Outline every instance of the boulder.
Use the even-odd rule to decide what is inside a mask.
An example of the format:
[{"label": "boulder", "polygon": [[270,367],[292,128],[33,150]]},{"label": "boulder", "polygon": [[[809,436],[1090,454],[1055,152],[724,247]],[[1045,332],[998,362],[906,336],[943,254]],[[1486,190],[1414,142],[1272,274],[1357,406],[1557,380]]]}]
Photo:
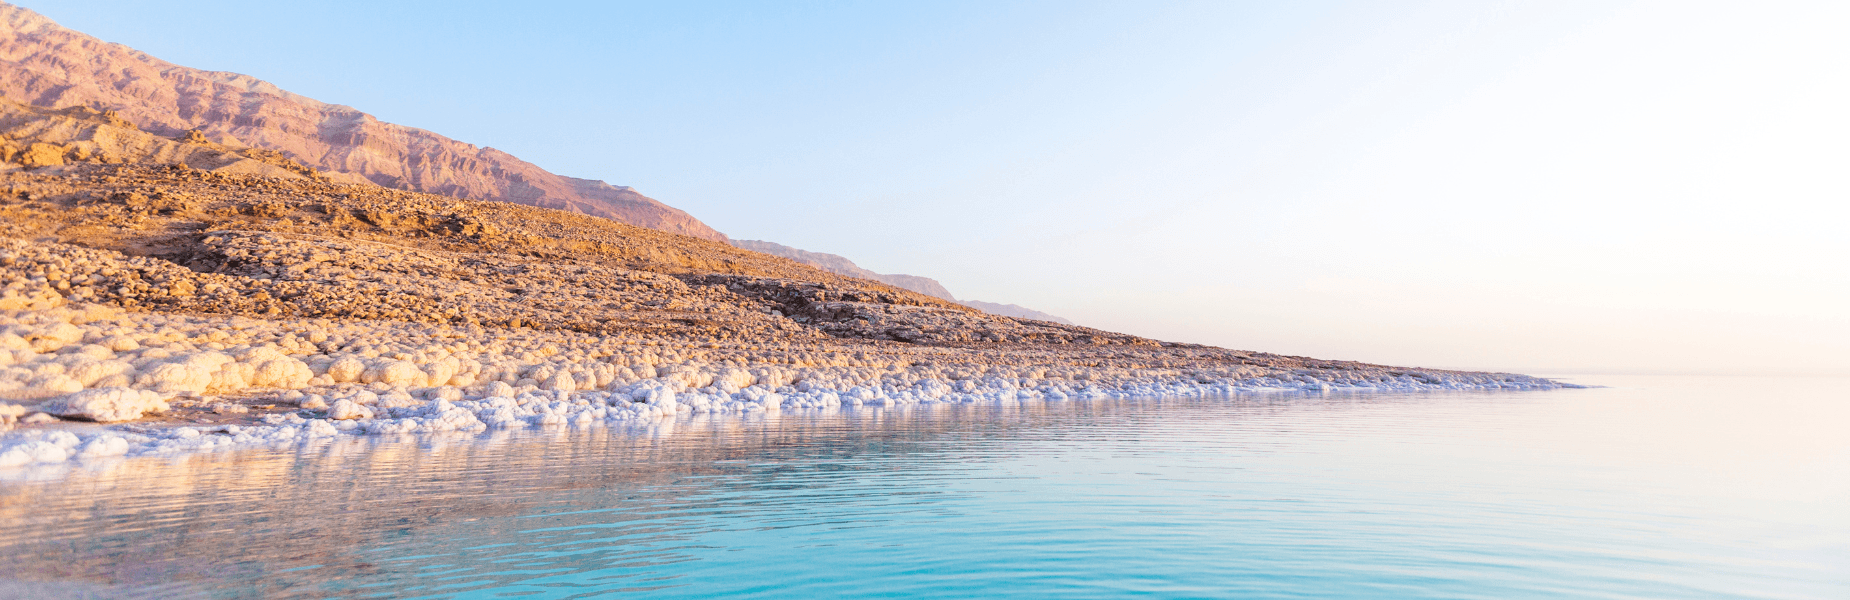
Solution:
[{"label": "boulder", "polygon": [[328,411],[328,419],[335,420],[368,419],[373,417],[372,410],[350,400],[342,399],[333,403]]},{"label": "boulder", "polygon": [[41,406],[42,411],[62,417],[103,422],[117,422],[138,419],[146,412],[162,412],[169,409],[167,402],[168,395],[152,391],[116,387],[85,390],[57,398]]}]

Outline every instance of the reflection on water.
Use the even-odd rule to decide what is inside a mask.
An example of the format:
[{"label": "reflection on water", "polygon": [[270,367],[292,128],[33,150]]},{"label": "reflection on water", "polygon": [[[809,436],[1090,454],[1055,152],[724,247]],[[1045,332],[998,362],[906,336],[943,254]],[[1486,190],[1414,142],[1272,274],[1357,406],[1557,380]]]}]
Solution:
[{"label": "reflection on water", "polygon": [[253,451],[102,463],[55,480],[0,483],[0,597],[587,597],[592,595],[826,597],[1518,597],[1850,597],[1850,425],[1841,381],[1644,378],[1606,389],[1518,393],[1050,403],[1007,407],[947,406],[684,420],[647,429],[531,431],[445,438],[348,438],[290,451]]}]

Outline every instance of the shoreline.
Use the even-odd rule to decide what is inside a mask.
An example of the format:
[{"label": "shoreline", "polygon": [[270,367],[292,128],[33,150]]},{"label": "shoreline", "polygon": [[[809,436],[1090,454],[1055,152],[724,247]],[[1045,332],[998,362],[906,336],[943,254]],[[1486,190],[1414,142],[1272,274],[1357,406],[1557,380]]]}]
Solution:
[{"label": "shoreline", "polygon": [[[331,437],[645,424],[692,414],[738,415],[923,404],[997,404],[1176,397],[1234,397],[1248,394],[1526,390],[1583,387],[1524,375],[1386,368],[1282,368],[1201,360],[1175,365],[1175,349],[1106,348],[1062,351],[865,344],[848,346],[683,341],[634,336],[333,319],[256,319],[247,317],[126,312],[94,304],[0,312],[0,416],[18,422],[0,434],[0,469],[30,468],[120,456],[134,457],[298,444]],[[1195,352],[1225,358],[1249,354],[1202,347]]]},{"label": "shoreline", "polygon": [[[269,176],[202,170],[182,164],[84,163],[0,172],[0,421],[0,468],[311,441],[341,436],[658,422],[684,414],[748,414],[874,405],[971,404],[1284,392],[1479,390],[1578,387],[1525,375],[1396,367],[1174,343],[1079,326],[991,314],[949,301],[731,246],[565,211],[334,182],[307,169]],[[233,157],[251,151],[208,144],[196,149]],[[79,120],[75,124],[106,132],[112,124]],[[105,425],[51,425],[67,418]]]}]

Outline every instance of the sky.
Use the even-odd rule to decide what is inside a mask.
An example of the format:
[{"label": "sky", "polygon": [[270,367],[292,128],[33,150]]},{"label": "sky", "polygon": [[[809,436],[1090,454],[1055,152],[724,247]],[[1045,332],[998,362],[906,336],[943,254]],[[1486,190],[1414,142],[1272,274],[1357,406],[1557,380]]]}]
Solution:
[{"label": "sky", "polygon": [[63,25],[186,66],[256,75],[293,92],[513,154],[557,173],[632,186],[730,235],[844,255],[875,271],[933,276],[961,298],[1021,304],[1103,329],[1239,349],[1412,366],[1531,372],[1850,375],[1850,53],[1850,4],[1835,2],[1008,2],[296,2],[24,2]]}]

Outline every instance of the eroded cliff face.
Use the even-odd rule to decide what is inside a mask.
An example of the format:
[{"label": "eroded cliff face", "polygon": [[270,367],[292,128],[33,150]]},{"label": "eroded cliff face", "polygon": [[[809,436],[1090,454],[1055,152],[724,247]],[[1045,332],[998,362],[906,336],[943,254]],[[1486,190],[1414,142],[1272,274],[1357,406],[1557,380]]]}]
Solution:
[{"label": "eroded cliff face", "polygon": [[0,2],[0,93],[15,101],[49,108],[85,107],[110,114],[149,133],[174,138],[194,129],[211,141],[231,146],[270,149],[328,174],[332,179],[470,199],[495,200],[583,213],[668,232],[719,241],[727,238],[688,214],[622,186],[554,174],[499,150],[468,144],[424,130],[383,122],[354,108],[316,101],[247,75],[200,70],[172,64],[126,46],[106,42],[63,27],[27,9]]}]

